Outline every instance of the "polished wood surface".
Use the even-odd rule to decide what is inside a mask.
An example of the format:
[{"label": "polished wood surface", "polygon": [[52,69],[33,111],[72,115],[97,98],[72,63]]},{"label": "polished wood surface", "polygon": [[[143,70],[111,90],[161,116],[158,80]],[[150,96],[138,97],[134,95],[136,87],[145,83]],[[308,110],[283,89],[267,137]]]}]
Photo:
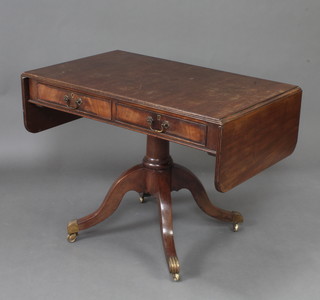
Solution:
[{"label": "polished wood surface", "polygon": [[230,213],[230,212],[217,207],[213,205],[210,201],[205,189],[200,181],[191,171],[184,167],[176,164],[175,163],[172,172],[172,190],[188,189],[191,193],[193,197],[200,209],[208,215],[212,217],[216,218],[222,221],[236,223],[243,223],[243,218],[239,213],[235,212]]},{"label": "polished wood surface", "polygon": [[125,193],[132,190],[142,194],[145,188],[145,184],[143,179],[145,178],[145,174],[144,170],[141,165],[137,165],[122,174],[114,183],[109,190],[104,200],[98,209],[94,212],[84,217],[77,220],[78,222],[79,230],[86,229],[95,225],[103,221],[115,212],[119,205]]},{"label": "polished wood surface", "polygon": [[29,131],[35,133],[40,132],[65,123],[78,119],[80,117],[77,115],[71,114],[63,112],[64,111],[55,110],[42,106],[36,105],[30,102],[30,99],[36,99],[36,93],[34,87],[35,83],[28,79],[30,78],[22,77],[22,94],[23,102],[24,122],[25,128]]},{"label": "polished wood surface", "polygon": [[[171,141],[205,151],[216,156],[215,183],[216,189],[221,192],[226,192],[292,153],[297,140],[301,97],[301,89],[297,86],[220,71],[117,50],[110,52],[22,73],[25,126],[30,132],[38,132],[81,117],[86,117]],[[75,109],[74,100],[69,107],[65,104],[63,98],[65,94],[72,94],[84,101]],[[153,120],[150,126],[149,117]],[[167,126],[162,128],[165,121]]]},{"label": "polished wood surface", "polygon": [[38,99],[55,103],[56,104],[66,106],[65,95],[70,99],[68,104],[70,107],[70,109],[75,109],[76,105],[75,102],[80,99],[81,103],[77,109],[80,112],[89,113],[87,114],[95,115],[104,119],[111,119],[111,102],[106,99],[100,99],[82,94],[72,92],[68,90],[62,89],[57,88],[42,84],[38,84],[37,87],[38,88],[37,93]]},{"label": "polished wood surface", "polygon": [[295,148],[297,142],[301,99],[301,92],[293,91],[280,99],[262,107],[254,110],[238,118],[235,118],[222,127],[221,132],[220,148],[217,152],[215,179],[215,184],[218,191],[225,192],[236,186],[284,158],[291,154]]},{"label": "polished wood surface", "polygon": [[200,208],[208,215],[222,221],[238,224],[243,222],[243,218],[240,213],[221,209],[211,203],[203,186],[197,177],[190,171],[183,167],[173,163],[172,159],[169,153],[169,142],[165,140],[149,136],[147,138],[147,150],[144,158],[142,164],[135,166],[122,174],[114,183],[109,190],[104,200],[98,209],[92,213],[86,216],[73,221],[68,229],[68,234],[77,234],[82,230],[89,228],[103,221],[115,212],[125,194],[129,191],[135,191],[139,194],[153,196],[157,198],[160,217],[160,230],[162,238],[165,255],[169,270],[175,280],[179,279],[180,266],[175,247],[173,229],[172,205],[171,192],[186,189],[190,190],[194,199]]},{"label": "polished wood surface", "polygon": [[235,113],[248,111],[253,107],[295,88],[295,86],[287,84],[240,75],[177,62],[117,50],[89,57],[31,71],[25,72],[25,76],[57,86],[63,86],[117,99],[135,103],[175,113],[181,115],[190,116],[215,122],[219,124],[221,120]]},{"label": "polished wood surface", "polygon": [[206,126],[205,124],[193,122],[172,117],[165,114],[157,114],[152,111],[143,110],[138,108],[121,104],[117,104],[116,108],[115,121],[125,124],[129,124],[133,126],[148,130],[150,128],[150,124],[146,121],[149,116],[154,120],[152,127],[157,130],[161,130],[161,122],[168,122],[169,126],[163,133],[166,137],[167,135],[179,137],[191,142],[205,146],[206,140]]},{"label": "polished wood surface", "polygon": [[147,150],[142,162],[122,174],[113,184],[98,209],[87,216],[71,221],[68,226],[68,241],[74,242],[80,231],[91,227],[103,221],[115,212],[126,192],[135,191],[139,194],[141,203],[146,195],[157,197],[160,218],[160,227],[164,250],[169,270],[175,280],[179,280],[180,266],[174,242],[171,192],[185,189],[189,190],[200,209],[210,216],[233,224],[233,230],[236,231],[243,218],[240,213],[221,209],[212,204],[201,182],[191,171],[173,162],[169,152],[169,141],[195,148],[216,156],[215,187],[219,192],[226,192],[292,153],[297,142],[302,91],[297,86],[230,73],[117,50],[110,52],[22,73],[22,90],[25,127],[31,132],[39,132],[62,124],[83,117],[132,130],[147,135]]}]

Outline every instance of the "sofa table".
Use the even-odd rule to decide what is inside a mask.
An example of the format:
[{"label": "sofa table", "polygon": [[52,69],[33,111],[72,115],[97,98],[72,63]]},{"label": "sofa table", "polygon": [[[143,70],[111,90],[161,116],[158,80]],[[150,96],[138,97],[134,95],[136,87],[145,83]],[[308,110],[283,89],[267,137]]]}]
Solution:
[{"label": "sofa table", "polygon": [[117,50],[22,73],[22,84],[24,119],[26,129],[33,133],[42,131],[82,117],[114,125],[142,133],[147,135],[146,153],[142,162],[123,173],[113,184],[99,208],[89,215],[69,222],[67,229],[69,242],[75,242],[79,232],[103,221],[116,210],[125,193],[132,190],[140,194],[140,201],[144,202],[144,197],[151,195],[156,197],[159,205],[161,234],[167,263],[174,280],[180,280],[180,267],[174,244],[171,197],[171,191],[185,188],[189,190],[199,207],[209,216],[231,223],[235,232],[244,218],[239,212],[222,210],[211,203],[202,184],[191,171],[173,162],[169,152],[169,141],[202,150],[216,157],[215,172],[215,188],[221,192],[226,192],[292,153],[297,141],[302,90],[297,86],[230,73],[152,57]]}]

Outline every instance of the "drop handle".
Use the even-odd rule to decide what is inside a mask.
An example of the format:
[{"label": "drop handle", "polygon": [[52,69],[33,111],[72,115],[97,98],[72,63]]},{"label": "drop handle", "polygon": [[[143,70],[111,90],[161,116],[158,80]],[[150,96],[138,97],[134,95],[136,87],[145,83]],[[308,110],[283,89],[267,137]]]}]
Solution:
[{"label": "drop handle", "polygon": [[[169,127],[169,122],[167,121],[163,121],[160,126],[161,126],[161,130],[155,129],[152,127],[154,122],[154,118],[153,120],[152,116],[148,116],[147,119],[147,123],[149,124],[149,128],[154,132],[160,133],[164,133]],[[157,117],[157,120],[160,120],[161,118],[161,117],[159,114]]]},{"label": "drop handle", "polygon": [[75,106],[74,107],[71,103],[74,96],[73,92],[71,95],[72,96],[66,95],[64,96],[64,100],[66,103],[67,107],[71,108],[72,109],[78,109],[82,103],[82,99],[80,98],[76,99],[74,102]]}]

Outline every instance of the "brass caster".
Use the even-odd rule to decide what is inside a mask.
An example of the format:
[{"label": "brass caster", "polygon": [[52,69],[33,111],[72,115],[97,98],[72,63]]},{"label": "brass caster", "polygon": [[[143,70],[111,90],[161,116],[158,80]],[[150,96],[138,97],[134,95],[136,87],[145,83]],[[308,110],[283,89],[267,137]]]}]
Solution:
[{"label": "brass caster", "polygon": [[69,234],[67,237],[68,242],[73,243],[76,241],[78,234],[76,233],[71,233],[73,234]]},{"label": "brass caster", "polygon": [[67,228],[68,235],[67,238],[68,242],[73,243],[76,241],[78,234],[79,230],[79,226],[78,225],[77,220],[73,220],[69,222]]},{"label": "brass caster", "polygon": [[244,220],[242,215],[238,212],[234,211],[232,211],[233,215],[232,224],[233,222],[233,230],[234,232],[238,232],[239,228],[239,224],[242,223],[243,223]]},{"label": "brass caster", "polygon": [[174,256],[170,257],[169,256],[168,262],[169,268],[169,272],[170,272],[172,276],[174,281],[179,281],[180,279],[180,275],[179,273],[180,269],[180,265],[177,257],[176,256],[172,257]]},{"label": "brass caster", "polygon": [[139,197],[140,203],[144,203],[145,201],[144,196],[141,196]]},{"label": "brass caster", "polygon": [[180,280],[180,274],[178,273],[174,273],[175,274],[172,274],[173,278],[173,282],[174,281],[176,282]]},{"label": "brass caster", "polygon": [[147,197],[152,196],[148,193],[139,193],[139,197],[140,203],[144,203],[145,201],[145,197]]}]

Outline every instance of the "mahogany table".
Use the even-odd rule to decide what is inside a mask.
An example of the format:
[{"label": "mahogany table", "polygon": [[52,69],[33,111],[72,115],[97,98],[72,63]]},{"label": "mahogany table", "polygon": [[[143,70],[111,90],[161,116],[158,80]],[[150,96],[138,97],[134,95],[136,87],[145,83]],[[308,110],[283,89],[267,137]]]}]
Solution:
[{"label": "mahogany table", "polygon": [[160,215],[160,224],[164,250],[170,272],[176,282],[180,278],[180,267],[174,244],[171,199],[171,191],[177,191],[183,188],[190,190],[198,206],[210,216],[233,224],[234,231],[238,230],[239,223],[243,222],[243,217],[239,212],[222,210],[211,203],[202,184],[191,171],[172,162],[169,152],[169,141],[174,142],[205,151],[216,156],[215,175],[215,188],[221,192],[226,192],[292,153],[297,141],[302,90],[297,86],[230,73],[117,50],[22,73],[22,87],[25,128],[32,133],[39,132],[79,118],[84,117],[143,133],[147,135],[146,154],[142,162],[122,174],[113,184],[99,208],[89,215],[69,222],[67,229],[69,242],[74,242],[80,231],[93,226],[104,220],[114,212],[127,191],[134,190],[140,194],[140,201],[143,202],[146,195],[153,195],[158,199]]}]

